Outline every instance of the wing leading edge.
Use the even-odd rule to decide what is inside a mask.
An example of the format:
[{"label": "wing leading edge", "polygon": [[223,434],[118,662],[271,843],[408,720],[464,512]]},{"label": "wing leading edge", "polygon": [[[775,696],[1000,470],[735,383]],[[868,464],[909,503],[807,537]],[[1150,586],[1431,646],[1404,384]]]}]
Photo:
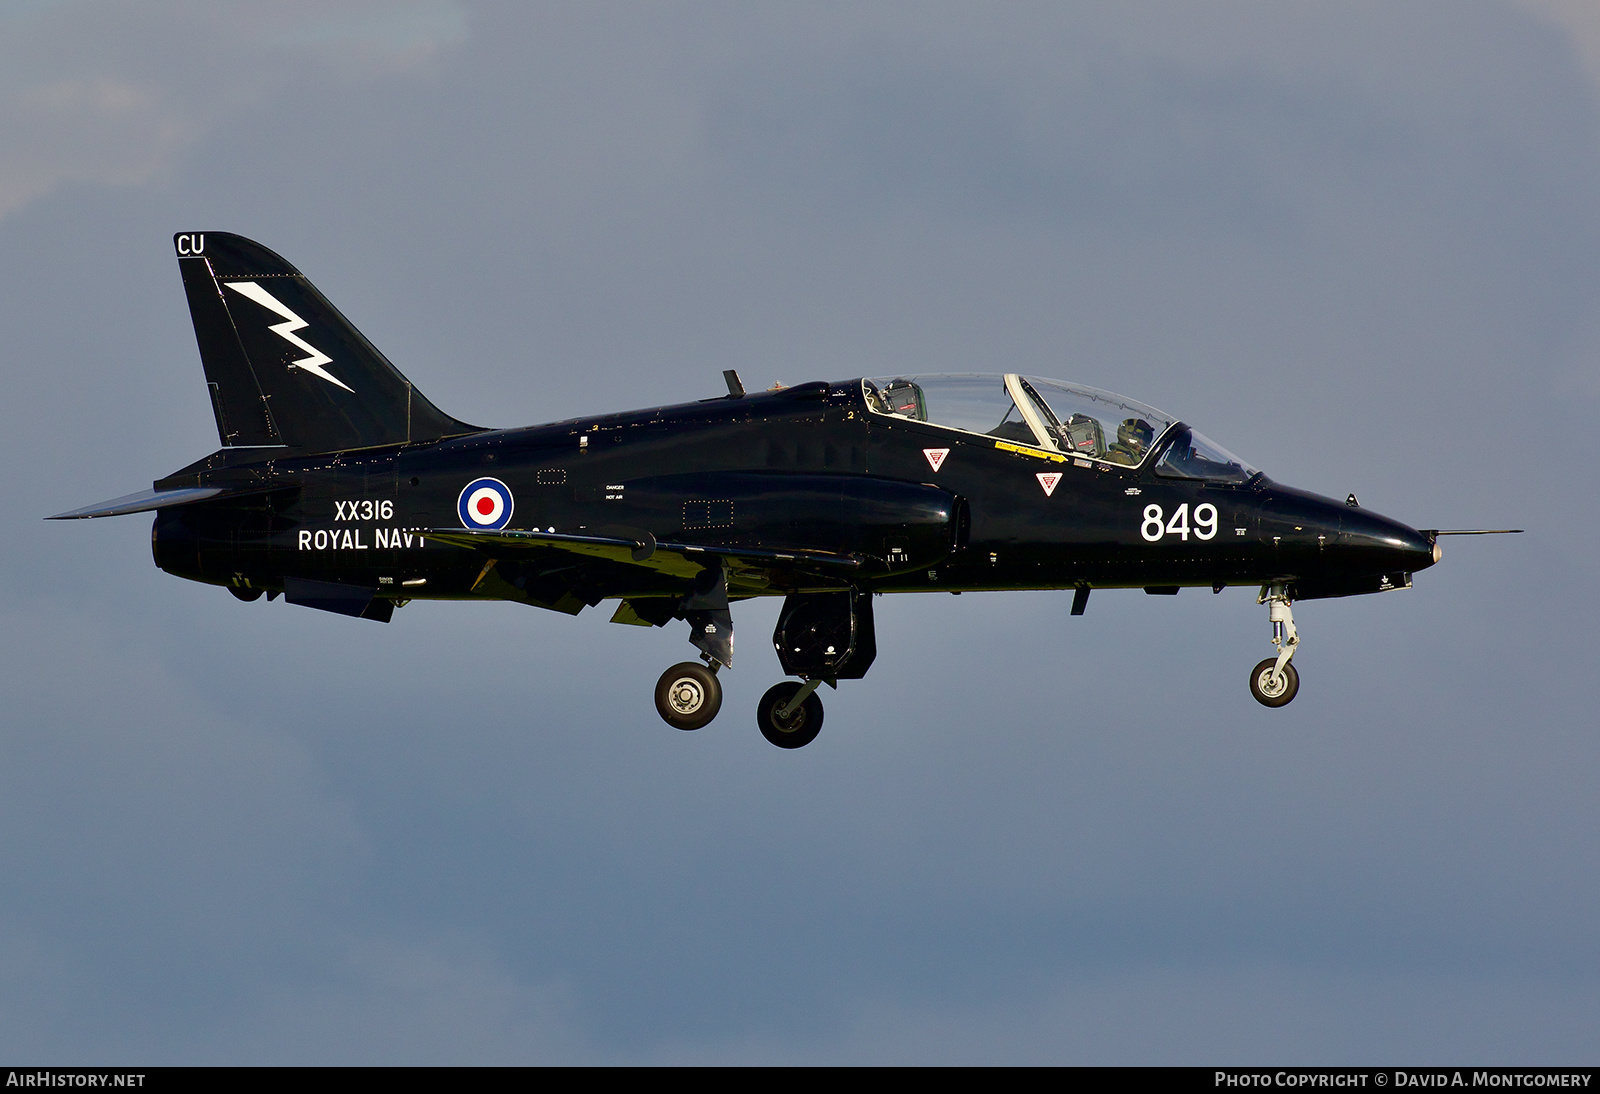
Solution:
[{"label": "wing leading edge", "polygon": [[[459,529],[433,529],[423,533],[429,540],[475,550],[494,558],[514,558],[553,552],[637,568],[672,578],[690,580],[719,561],[728,568],[735,584],[742,574],[780,570],[820,577],[832,584],[843,584],[862,567],[862,561],[854,556],[829,552],[701,545],[657,541],[649,532],[605,536],[533,531],[482,531]],[[756,582],[764,587],[770,582],[763,580]]]}]

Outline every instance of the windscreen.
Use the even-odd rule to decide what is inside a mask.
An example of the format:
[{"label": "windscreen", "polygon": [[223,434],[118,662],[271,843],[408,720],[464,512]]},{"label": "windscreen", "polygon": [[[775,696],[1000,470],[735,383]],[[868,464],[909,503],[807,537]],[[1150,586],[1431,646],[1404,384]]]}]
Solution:
[{"label": "windscreen", "polygon": [[1233,454],[1192,429],[1185,428],[1173,441],[1155,468],[1157,475],[1227,483],[1242,483],[1257,475],[1258,471]]}]

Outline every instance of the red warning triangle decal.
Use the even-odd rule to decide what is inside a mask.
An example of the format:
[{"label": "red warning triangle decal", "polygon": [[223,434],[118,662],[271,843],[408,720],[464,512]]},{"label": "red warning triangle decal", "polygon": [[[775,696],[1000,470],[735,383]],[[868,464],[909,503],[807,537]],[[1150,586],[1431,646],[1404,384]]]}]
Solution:
[{"label": "red warning triangle decal", "polygon": [[1052,495],[1054,490],[1062,477],[1061,472],[1051,472],[1047,473],[1037,473],[1036,476],[1047,497]]},{"label": "red warning triangle decal", "polygon": [[933,471],[937,472],[948,455],[951,449],[946,448],[940,448],[938,449],[924,449],[923,453],[927,459]]}]

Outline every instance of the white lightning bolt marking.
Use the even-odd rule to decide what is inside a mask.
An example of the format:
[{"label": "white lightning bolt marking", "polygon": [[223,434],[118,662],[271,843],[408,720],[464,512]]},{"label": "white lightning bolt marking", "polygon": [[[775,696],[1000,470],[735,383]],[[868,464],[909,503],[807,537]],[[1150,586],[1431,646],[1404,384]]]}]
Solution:
[{"label": "white lightning bolt marking", "polygon": [[269,329],[310,356],[289,363],[289,367],[302,369],[353,394],[353,389],[324,370],[323,366],[330,363],[332,359],[293,333],[310,325],[255,282],[245,281],[224,283],[227,287],[284,318],[285,322],[273,325]]}]

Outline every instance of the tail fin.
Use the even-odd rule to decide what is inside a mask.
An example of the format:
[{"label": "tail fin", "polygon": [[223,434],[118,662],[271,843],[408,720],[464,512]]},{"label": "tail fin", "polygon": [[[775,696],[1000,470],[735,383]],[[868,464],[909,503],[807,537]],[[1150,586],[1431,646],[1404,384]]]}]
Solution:
[{"label": "tail fin", "polygon": [[439,411],[296,269],[265,247],[235,234],[190,232],[177,234],[174,241],[222,446],[283,446],[319,452],[419,441],[479,430]]}]

